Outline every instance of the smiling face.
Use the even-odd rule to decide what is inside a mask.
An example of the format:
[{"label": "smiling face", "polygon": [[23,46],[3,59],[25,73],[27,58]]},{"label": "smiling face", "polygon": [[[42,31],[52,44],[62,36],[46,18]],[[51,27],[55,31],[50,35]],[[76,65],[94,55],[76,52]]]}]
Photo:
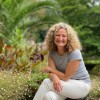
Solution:
[{"label": "smiling face", "polygon": [[65,29],[64,28],[60,28],[60,30],[59,28],[54,37],[54,42],[57,46],[57,48],[64,48],[67,43],[67,33]]}]

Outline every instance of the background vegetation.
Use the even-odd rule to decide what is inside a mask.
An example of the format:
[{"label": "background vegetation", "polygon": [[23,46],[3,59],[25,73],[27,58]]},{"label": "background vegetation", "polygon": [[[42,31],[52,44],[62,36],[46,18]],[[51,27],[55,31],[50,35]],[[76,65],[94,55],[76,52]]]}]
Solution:
[{"label": "background vegetation", "polygon": [[[99,100],[100,96],[100,42],[100,0],[28,0],[30,1],[24,0],[0,0],[0,100],[31,100],[33,97],[36,91],[42,80],[46,77],[47,77],[47,74],[42,74],[41,72],[41,68],[46,66],[47,62],[47,51],[45,51],[45,46],[43,42],[45,37],[45,35],[49,27],[53,24],[59,22],[63,22],[68,23],[74,27],[78,34],[83,47],[83,51],[82,51],[86,65],[87,68],[90,73],[90,74],[92,81],[92,88],[90,94],[88,98],[90,100]],[[41,62],[43,59],[43,54],[44,56],[44,60],[41,64]],[[31,56],[33,59],[29,60]],[[35,53],[35,58],[33,58],[33,57]]]}]

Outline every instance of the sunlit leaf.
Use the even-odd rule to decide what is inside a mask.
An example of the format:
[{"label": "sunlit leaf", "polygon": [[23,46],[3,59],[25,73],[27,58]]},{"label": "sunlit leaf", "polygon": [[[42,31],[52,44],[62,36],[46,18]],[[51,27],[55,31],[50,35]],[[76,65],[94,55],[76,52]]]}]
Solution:
[{"label": "sunlit leaf", "polygon": [[0,37],[0,55],[2,53],[3,43],[3,41]]}]

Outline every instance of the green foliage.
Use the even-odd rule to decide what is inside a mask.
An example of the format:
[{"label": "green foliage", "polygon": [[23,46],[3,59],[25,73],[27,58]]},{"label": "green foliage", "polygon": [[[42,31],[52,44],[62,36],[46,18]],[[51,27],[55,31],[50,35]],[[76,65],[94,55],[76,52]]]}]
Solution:
[{"label": "green foliage", "polygon": [[0,38],[0,53],[2,53],[3,43],[3,41],[1,37]]},{"label": "green foliage", "polygon": [[[34,47],[30,44],[28,43],[30,42],[27,42],[22,33],[21,30],[17,30],[13,36],[11,38],[8,43],[12,44],[11,45],[7,44],[3,45],[2,42],[3,42],[1,39],[1,47],[0,62],[0,66],[1,70],[13,70],[11,71],[15,73],[18,72],[29,72],[30,75],[31,73],[32,68],[38,65],[43,59],[44,57],[42,56],[47,54],[47,52],[42,50],[41,46],[39,47],[39,51],[37,50],[36,52],[35,48],[37,47],[34,43]],[[32,57],[32,61],[30,61],[30,57]],[[41,51],[39,54],[40,49]],[[36,61],[39,60],[38,62]]]},{"label": "green foliage", "polygon": [[[55,23],[59,21],[63,21],[67,22],[73,26],[75,27],[78,32],[79,37],[82,42],[84,52],[85,52],[89,53],[85,57],[89,56],[88,57],[92,58],[97,56],[100,54],[100,38],[99,40],[100,34],[100,29],[99,31],[100,25],[100,9],[99,11],[100,5],[100,1],[98,0],[83,0],[85,1],[79,0],[74,0],[76,1],[70,0],[55,0],[57,1],[47,0],[48,1],[40,0],[36,1],[32,0],[29,2],[27,0],[23,0],[19,1],[20,0],[14,0],[14,2],[11,0],[1,0],[0,3],[0,32],[2,35],[2,37],[6,39],[6,41],[7,43],[9,39],[10,40],[12,41],[9,43],[17,42],[17,39],[15,39],[16,35],[15,34],[19,29],[21,30],[21,34],[17,34],[21,36],[18,37],[18,40],[22,35],[27,38],[30,39],[30,37],[36,41],[40,41],[41,42],[44,38],[43,36],[47,30],[50,26],[50,25]],[[5,38],[3,35],[4,32]],[[43,34],[40,33],[43,32]]]},{"label": "green foliage", "polygon": [[49,75],[45,74],[42,74],[41,71],[41,67],[45,66],[45,64],[47,64],[46,60],[47,60],[46,58],[44,62],[43,60],[43,63],[41,63],[35,67],[34,68],[32,73],[30,77],[29,76],[27,73],[21,73],[23,72],[17,73],[19,72],[15,73],[12,73],[12,71],[0,71],[0,100],[29,100],[30,98],[32,99],[37,90],[43,79],[47,77]]},{"label": "green foliage", "polygon": [[[10,71],[0,71],[0,100],[32,100],[36,92],[44,78],[48,77],[48,74],[45,74],[41,73],[41,68],[45,67],[47,64],[47,56],[42,63],[40,63],[34,67],[33,68],[32,74],[31,74],[30,78],[29,78],[27,73],[13,73]],[[99,93],[100,91],[100,85],[99,76],[98,76],[91,74],[90,73],[92,83],[92,87],[87,100],[97,100],[95,99],[99,100],[98,99],[100,95]]]},{"label": "green foliage", "polygon": [[6,70],[4,69],[9,70],[11,70],[15,72],[18,71],[18,72],[21,71],[27,71],[29,69],[30,63],[29,58],[32,52],[33,52],[33,48],[31,47],[26,48],[22,49],[17,47],[18,46],[5,45],[3,48],[3,50],[1,54],[0,55],[0,66],[2,70]]},{"label": "green foliage", "polygon": [[79,0],[74,0],[76,1],[70,0],[57,0],[59,4],[61,7],[62,12],[64,20],[68,23],[75,27],[76,31],[78,31],[78,33],[80,40],[81,41],[83,46],[83,50],[85,53],[84,57],[88,58],[93,59],[97,58],[100,53],[100,29],[99,31],[100,27],[100,1],[98,0],[83,0],[85,1]]},{"label": "green foliage", "polygon": [[100,60],[99,59],[95,60],[97,59],[93,60],[92,59],[88,60],[90,59],[85,59],[85,63],[88,64],[93,64],[97,65],[95,64],[99,65],[100,64]]},{"label": "green foliage", "polygon": [[[38,89],[40,85],[43,80],[43,79],[47,77],[47,74],[43,74],[40,72],[39,71],[37,75],[37,73],[31,74],[31,77],[29,81],[28,80],[28,84],[30,85],[30,87],[36,90]],[[35,90],[35,92],[36,92],[36,91]]]},{"label": "green foliage", "polygon": [[14,74],[10,72],[6,71],[0,71],[0,100],[20,100],[20,99],[25,97],[23,97],[24,93],[28,90],[27,80],[28,80],[26,76],[24,74],[20,73]]},{"label": "green foliage", "polygon": [[88,100],[99,100],[100,96],[100,82],[99,78],[100,76],[98,76],[94,74],[90,74],[91,80],[91,90],[87,99]]},{"label": "green foliage", "polygon": [[[8,41],[10,38],[16,30],[20,28],[20,29],[24,31],[24,33],[32,29],[34,30],[37,29],[37,26],[40,26],[46,23],[47,22],[52,22],[55,20],[50,20],[46,18],[45,23],[44,22],[45,17],[47,16],[51,17],[49,16],[54,16],[56,18],[59,14],[58,15],[59,11],[59,6],[55,4],[57,3],[55,2],[50,2],[53,0],[46,0],[48,1],[40,0],[30,0],[30,2],[26,0],[13,0],[15,1],[11,0],[1,0],[0,3],[0,33],[4,34],[7,38]],[[34,27],[35,29],[32,28]]]},{"label": "green foliage", "polygon": [[94,67],[91,71],[91,73],[96,75],[100,75],[100,62],[98,65],[94,66]]}]

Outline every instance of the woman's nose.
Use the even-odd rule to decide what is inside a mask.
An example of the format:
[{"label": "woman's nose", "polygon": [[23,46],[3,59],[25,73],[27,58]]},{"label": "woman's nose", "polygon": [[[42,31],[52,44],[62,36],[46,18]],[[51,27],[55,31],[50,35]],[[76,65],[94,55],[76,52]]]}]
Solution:
[{"label": "woman's nose", "polygon": [[63,38],[61,35],[59,39],[62,40]]}]

